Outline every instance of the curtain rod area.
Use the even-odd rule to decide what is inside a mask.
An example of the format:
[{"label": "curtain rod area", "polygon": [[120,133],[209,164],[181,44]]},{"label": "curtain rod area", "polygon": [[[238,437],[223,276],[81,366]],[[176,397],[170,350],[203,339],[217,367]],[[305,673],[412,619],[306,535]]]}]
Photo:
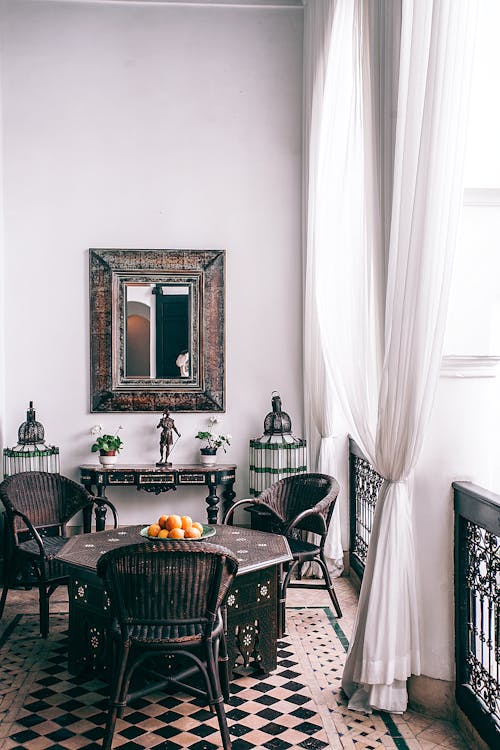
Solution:
[{"label": "curtain rod area", "polygon": [[230,7],[246,9],[299,9],[303,10],[303,0],[255,0],[251,3],[244,0],[134,0],[44,0],[47,2],[66,4],[72,3],[77,4],[97,5],[146,6],[200,7],[228,8]]}]

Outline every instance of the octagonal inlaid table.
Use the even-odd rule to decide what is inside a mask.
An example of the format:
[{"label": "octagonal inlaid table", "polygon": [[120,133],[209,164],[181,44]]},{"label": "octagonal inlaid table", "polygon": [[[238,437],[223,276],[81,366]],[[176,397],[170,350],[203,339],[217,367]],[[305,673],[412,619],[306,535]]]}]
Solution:
[{"label": "octagonal inlaid table", "polygon": [[[283,536],[236,526],[214,525],[215,535],[206,540],[224,546],[238,558],[239,568],[227,601],[225,616],[230,673],[237,662],[267,674],[277,667],[277,643],[281,609],[284,605],[279,596],[281,571],[282,565],[292,559],[287,541]],[[100,670],[107,664],[106,631],[111,615],[109,599],[102,582],[96,573],[97,562],[100,556],[111,549],[140,542],[150,544],[151,540],[141,535],[142,524],[70,537],[57,557],[69,567],[69,670],[75,674],[89,667]],[[185,541],[186,545],[198,544],[196,541]]]}]

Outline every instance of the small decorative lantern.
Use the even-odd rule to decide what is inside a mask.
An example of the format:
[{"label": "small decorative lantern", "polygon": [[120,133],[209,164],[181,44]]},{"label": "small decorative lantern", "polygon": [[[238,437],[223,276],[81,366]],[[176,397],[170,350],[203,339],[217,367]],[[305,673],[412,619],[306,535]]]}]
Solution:
[{"label": "small decorative lantern", "polygon": [[4,478],[13,474],[28,471],[41,471],[59,473],[59,448],[45,444],[45,431],[43,425],[35,419],[36,413],[30,400],[26,421],[21,424],[18,431],[18,444],[13,448],[6,448],[3,452],[3,466]]},{"label": "small decorative lantern", "polygon": [[250,475],[249,482],[251,495],[257,496],[265,489],[277,481],[287,476],[306,472],[306,440],[293,436],[290,416],[281,409],[281,398],[275,390],[272,395],[272,411],[267,414],[264,423],[264,434],[258,439],[250,440]]}]

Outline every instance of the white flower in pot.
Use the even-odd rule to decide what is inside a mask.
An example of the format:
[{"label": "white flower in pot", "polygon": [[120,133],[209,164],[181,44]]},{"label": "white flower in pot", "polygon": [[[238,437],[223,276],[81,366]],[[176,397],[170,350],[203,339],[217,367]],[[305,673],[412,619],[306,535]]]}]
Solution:
[{"label": "white flower in pot", "polygon": [[201,463],[208,464],[215,464],[217,451],[221,447],[225,453],[227,448],[231,443],[231,435],[226,435],[215,433],[213,432],[214,425],[219,421],[214,417],[210,417],[208,421],[209,422],[209,426],[208,430],[200,430],[195,437],[205,443],[200,449]]},{"label": "white flower in pot", "polygon": [[114,435],[107,434],[103,434],[103,429],[102,425],[95,425],[91,430],[91,434],[95,440],[91,447],[91,451],[95,452],[99,451],[99,461],[104,466],[112,465],[116,462],[118,453],[123,446],[123,442],[117,433],[124,428],[120,425]]}]

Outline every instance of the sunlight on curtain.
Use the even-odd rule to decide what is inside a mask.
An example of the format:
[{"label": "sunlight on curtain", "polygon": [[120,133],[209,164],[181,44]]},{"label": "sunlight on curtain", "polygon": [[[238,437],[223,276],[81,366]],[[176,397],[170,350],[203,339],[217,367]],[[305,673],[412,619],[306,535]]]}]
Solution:
[{"label": "sunlight on curtain", "polygon": [[[360,596],[357,619],[343,678],[351,709],[404,711],[407,704],[406,679],[420,670],[419,626],[411,505],[411,479],[430,414],[439,371],[453,255],[462,195],[461,179],[475,9],[473,0],[456,3],[449,0],[380,0],[368,4],[360,0],[340,0],[335,6],[317,137],[317,168],[314,204],[310,227],[314,251],[309,268],[308,300],[315,296],[315,311],[320,329],[320,346],[335,393],[346,414],[354,437],[378,472],[386,478],[377,505],[371,542]],[[395,146],[384,138],[396,100]],[[381,46],[393,41],[394,58]]]},{"label": "sunlight on curtain", "polygon": [[[306,417],[306,433],[309,450],[309,466],[311,470],[331,475],[337,478],[339,472],[335,449],[335,423],[332,399],[332,383],[326,371],[321,345],[315,295],[314,269],[315,249],[313,234],[316,194],[318,146],[317,137],[320,119],[323,111],[326,65],[330,47],[334,2],[330,0],[316,0],[308,4],[304,25],[304,172],[310,179],[304,179],[304,210],[306,233],[304,240],[306,273],[304,332],[304,397]],[[325,545],[325,554],[330,572],[339,576],[343,569],[343,556],[341,536],[340,510],[341,502],[336,502]],[[307,576],[316,571],[304,566],[303,574]]]}]

